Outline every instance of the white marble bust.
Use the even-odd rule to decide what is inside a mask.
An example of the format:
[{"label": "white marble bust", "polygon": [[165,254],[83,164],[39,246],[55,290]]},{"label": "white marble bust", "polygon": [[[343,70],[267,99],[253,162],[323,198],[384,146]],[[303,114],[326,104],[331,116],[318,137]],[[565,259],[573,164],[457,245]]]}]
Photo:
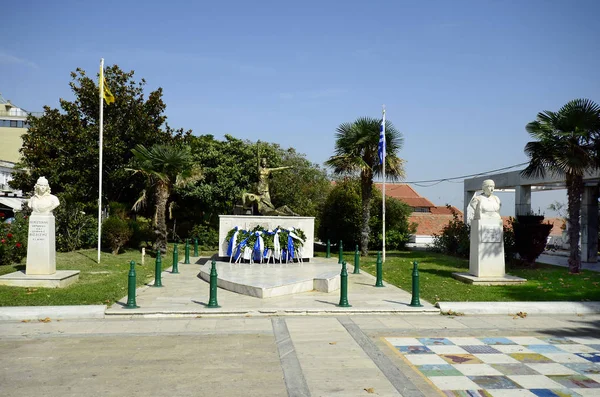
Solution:
[{"label": "white marble bust", "polygon": [[28,205],[32,210],[34,214],[51,214],[54,209],[60,205],[59,199],[55,196],[50,194],[51,190],[49,186],[48,181],[45,177],[40,177],[37,181],[34,189],[35,193],[33,197],[28,201]]},{"label": "white marble bust", "polygon": [[474,213],[473,220],[483,219],[501,219],[500,213],[501,203],[499,198],[493,194],[495,184],[493,180],[489,179],[483,181],[483,194],[474,196],[469,205],[473,209]]}]

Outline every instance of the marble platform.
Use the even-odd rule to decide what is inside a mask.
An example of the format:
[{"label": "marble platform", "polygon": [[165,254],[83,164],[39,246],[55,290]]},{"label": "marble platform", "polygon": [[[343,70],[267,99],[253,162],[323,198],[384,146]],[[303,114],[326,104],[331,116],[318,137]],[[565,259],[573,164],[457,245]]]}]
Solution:
[{"label": "marble platform", "polygon": [[[260,298],[266,298],[312,291],[329,292],[340,290],[340,265],[329,263],[312,263],[314,262],[265,264],[255,263],[251,264],[245,263],[233,263],[218,261],[216,265],[218,277],[218,287],[234,292]],[[211,265],[209,261],[201,267],[200,278],[210,282],[210,275]]]},{"label": "marble platform", "polygon": [[78,281],[80,270],[57,270],[54,274],[48,275],[31,275],[27,274],[23,271],[19,271],[0,276],[0,285],[23,287],[61,288],[64,288]]},{"label": "marble platform", "polygon": [[516,285],[526,283],[527,279],[522,278],[505,274],[502,276],[488,276],[478,277],[474,275],[467,273],[453,273],[452,276],[456,279],[463,282],[470,284],[487,286],[498,285]]}]

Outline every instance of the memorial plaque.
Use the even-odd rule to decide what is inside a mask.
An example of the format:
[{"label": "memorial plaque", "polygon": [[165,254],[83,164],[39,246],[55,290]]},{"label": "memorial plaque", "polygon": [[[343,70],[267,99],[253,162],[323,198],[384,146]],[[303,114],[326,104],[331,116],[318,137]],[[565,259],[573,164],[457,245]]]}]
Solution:
[{"label": "memorial plaque", "polygon": [[502,229],[499,227],[491,227],[487,226],[486,228],[485,226],[481,228],[481,242],[484,243],[498,243],[502,242]]}]

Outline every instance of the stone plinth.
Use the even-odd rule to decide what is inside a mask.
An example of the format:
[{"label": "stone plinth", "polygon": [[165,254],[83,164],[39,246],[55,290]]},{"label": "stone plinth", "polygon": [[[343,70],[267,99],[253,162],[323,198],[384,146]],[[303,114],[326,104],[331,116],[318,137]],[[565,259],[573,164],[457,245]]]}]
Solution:
[{"label": "stone plinth", "polygon": [[63,288],[66,287],[78,281],[80,270],[73,271],[71,270],[60,270],[51,275],[29,275],[22,271],[19,271],[0,276],[0,285],[23,287]]},{"label": "stone plinth", "polygon": [[478,219],[471,222],[469,274],[478,277],[504,277],[505,273],[505,264],[502,219]]},{"label": "stone plinth", "polygon": [[467,273],[453,273],[452,276],[456,279],[464,282],[470,284],[487,286],[494,285],[516,285],[524,283],[528,280],[526,279],[506,274],[501,277],[477,277]]},{"label": "stone plinth", "polygon": [[51,213],[43,214],[35,214],[30,215],[29,224],[28,245],[27,250],[26,275],[51,275],[56,273],[55,225],[55,218]]},{"label": "stone plinth", "polygon": [[227,241],[225,240],[228,232],[236,226],[240,229],[249,230],[257,226],[273,230],[278,226],[287,229],[292,227],[300,229],[306,234],[306,240],[303,245],[302,256],[305,259],[314,257],[314,217],[280,216],[255,216],[233,215],[219,215],[219,257],[225,257],[227,250]]}]

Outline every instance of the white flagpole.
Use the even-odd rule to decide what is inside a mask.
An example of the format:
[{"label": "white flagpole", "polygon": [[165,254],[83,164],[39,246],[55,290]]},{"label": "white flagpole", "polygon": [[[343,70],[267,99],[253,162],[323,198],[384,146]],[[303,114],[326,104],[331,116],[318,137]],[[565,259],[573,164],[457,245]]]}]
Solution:
[{"label": "white flagpole", "polygon": [[382,252],[383,252],[382,262],[385,262],[386,254],[386,226],[385,228],[386,220],[385,202],[386,198],[386,176],[385,171],[386,155],[387,147],[386,149],[387,144],[385,141],[385,128],[386,114],[385,105],[382,105],[382,126],[384,141],[383,162],[382,167],[383,181],[382,196],[382,200],[383,238],[382,237],[383,248]]},{"label": "white flagpole", "polygon": [[[100,114],[99,119],[99,188],[98,211],[98,249],[97,260],[98,264],[100,263],[101,249],[101,231],[102,221],[101,217],[102,213],[102,174],[103,152],[103,114],[104,92],[104,77],[101,78],[103,79],[99,79],[99,93],[100,105],[99,110]],[[102,77],[103,75],[104,59],[101,57],[100,69]]]}]

